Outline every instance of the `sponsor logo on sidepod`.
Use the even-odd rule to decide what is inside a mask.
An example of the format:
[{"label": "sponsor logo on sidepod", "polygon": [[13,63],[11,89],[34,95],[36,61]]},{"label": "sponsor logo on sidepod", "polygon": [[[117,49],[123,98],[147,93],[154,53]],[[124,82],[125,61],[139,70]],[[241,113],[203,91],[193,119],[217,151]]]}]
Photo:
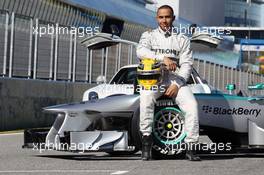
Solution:
[{"label": "sponsor logo on sidepod", "polygon": [[261,111],[261,109],[246,109],[241,107],[237,108],[229,108],[217,107],[213,107],[205,105],[205,106],[202,107],[202,110],[206,113],[210,113],[216,115],[252,115],[256,117],[258,117]]}]

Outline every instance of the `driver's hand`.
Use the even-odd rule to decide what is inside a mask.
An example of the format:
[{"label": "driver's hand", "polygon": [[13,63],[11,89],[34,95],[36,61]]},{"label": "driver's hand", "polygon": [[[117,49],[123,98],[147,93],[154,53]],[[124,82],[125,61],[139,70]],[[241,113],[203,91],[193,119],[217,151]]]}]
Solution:
[{"label": "driver's hand", "polygon": [[168,70],[172,71],[176,71],[177,65],[177,64],[168,57],[164,57],[163,62],[164,60],[164,63],[166,66]]},{"label": "driver's hand", "polygon": [[165,95],[169,97],[176,97],[178,93],[179,89],[177,85],[175,84],[171,84],[168,88],[164,94]]}]

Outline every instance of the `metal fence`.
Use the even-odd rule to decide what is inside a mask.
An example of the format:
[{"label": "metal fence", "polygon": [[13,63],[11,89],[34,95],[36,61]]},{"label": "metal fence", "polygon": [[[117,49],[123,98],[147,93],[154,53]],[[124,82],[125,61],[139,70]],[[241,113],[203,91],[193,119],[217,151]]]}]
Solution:
[{"label": "metal fence", "polygon": [[135,49],[133,45],[121,44],[104,49],[96,50],[89,50],[81,45],[81,40],[85,38],[88,35],[82,36],[68,32],[63,33],[53,32],[55,33],[39,34],[40,27],[48,28],[49,26],[60,27],[70,29],[71,26],[61,26],[57,23],[55,24],[37,19],[33,19],[25,16],[10,14],[7,12],[2,12],[0,15],[0,37],[1,41],[0,48],[0,75],[11,78],[16,77],[32,79],[45,79],[59,81],[57,80],[76,82],[76,81],[93,83],[99,75],[106,76],[107,80],[122,66],[136,62],[135,57]]},{"label": "metal fence", "polygon": [[248,89],[248,85],[256,84],[257,83],[264,82],[264,76],[260,74],[249,72],[242,71],[238,69],[233,68],[217,64],[202,60],[194,59],[194,68],[199,72],[200,76],[206,80],[211,86],[215,87],[220,90],[227,92],[226,87],[227,84],[236,84],[236,89],[233,93],[238,93],[240,90],[243,94],[248,95],[259,95],[264,94],[264,90],[253,91],[249,91]]},{"label": "metal fence", "polygon": [[[33,29],[42,26],[47,27],[50,25],[59,27],[60,25],[24,16],[12,14],[2,11],[0,14],[0,44],[0,75],[3,77],[15,77],[33,79],[42,79],[58,81],[80,82],[95,83],[97,77],[101,75],[105,76],[107,81],[112,77],[119,68],[125,65],[137,63],[137,60],[134,46],[125,44],[121,44],[98,50],[89,50],[80,44],[80,41],[85,38],[70,33],[62,34],[55,33],[51,34],[46,34],[41,36]],[[211,85],[221,90],[225,91],[225,86],[229,83],[233,83],[237,85],[236,93],[240,90],[249,95],[257,94],[263,94],[263,91],[253,92],[247,90],[247,85],[259,82],[263,82],[263,76],[250,72],[246,72],[221,65],[212,63],[206,61],[195,59],[194,66],[201,76]],[[71,26],[60,26],[68,28]]]}]

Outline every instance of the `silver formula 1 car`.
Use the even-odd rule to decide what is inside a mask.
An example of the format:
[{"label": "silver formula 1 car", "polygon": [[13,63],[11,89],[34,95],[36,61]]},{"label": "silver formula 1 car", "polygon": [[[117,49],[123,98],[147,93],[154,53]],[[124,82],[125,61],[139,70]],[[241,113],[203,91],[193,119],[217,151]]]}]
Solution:
[{"label": "silver formula 1 car", "polygon": [[[49,148],[58,150],[82,152],[87,151],[103,151],[113,154],[132,154],[141,149],[141,142],[139,128],[139,94],[135,91],[136,83],[136,65],[122,67],[107,85],[100,85],[85,92],[83,97],[83,101],[78,103],[66,104],[48,107],[43,111],[56,114],[57,117],[52,127],[48,130],[36,129],[25,130],[24,135],[24,147],[37,147],[46,149]],[[241,94],[225,94],[209,85],[201,78],[197,72],[193,69],[191,77],[187,83],[195,95],[198,103],[200,127],[201,134],[207,135],[215,147],[217,143],[218,150],[230,151],[239,148],[246,148],[253,151],[257,148],[264,148],[264,114],[263,110],[264,100],[263,96],[252,97]],[[180,110],[173,100],[165,97],[161,97],[156,102],[153,129],[153,137],[154,139],[153,152],[154,157],[158,158],[163,156],[178,155],[184,151],[184,139],[186,135],[184,131],[184,111]],[[102,36],[99,41],[112,39],[109,44],[118,43],[119,39],[114,40],[109,36]],[[97,45],[102,46],[96,42],[95,37],[85,44],[89,47],[92,41]],[[251,86],[250,89],[257,89],[256,86]],[[205,150],[208,151],[209,146],[204,146]],[[234,86],[228,86],[230,91]]]},{"label": "silver formula 1 car", "polygon": [[[114,93],[103,98],[98,98],[99,91],[89,91],[84,94],[84,98],[88,100],[78,103],[58,105],[45,108],[44,111],[50,113],[57,114],[57,118],[52,127],[48,131],[36,130],[25,130],[25,142],[24,146],[28,147],[36,145],[59,150],[83,152],[86,151],[104,151],[113,154],[131,154],[140,150],[141,142],[139,128],[139,95],[136,91],[132,94],[126,93]],[[193,91],[198,102],[200,126],[201,134],[205,134],[211,139],[212,143],[219,144],[221,148],[229,151],[238,148],[260,148],[264,147],[264,115],[263,111],[264,97],[259,96],[255,97],[227,94],[218,91],[210,86],[201,78],[197,72],[193,69],[188,85]],[[154,156],[159,157],[172,155],[176,155],[184,151],[183,145],[186,134],[184,131],[184,112],[180,110],[174,101],[165,97],[161,97],[157,101],[155,108],[155,113],[153,127],[153,135],[154,139],[153,152]],[[130,85],[136,82],[136,66],[129,66],[121,69],[115,76],[107,87],[123,81],[122,76],[126,81],[131,80]],[[130,79],[122,74],[130,75]],[[250,88],[254,89],[255,85]]]}]

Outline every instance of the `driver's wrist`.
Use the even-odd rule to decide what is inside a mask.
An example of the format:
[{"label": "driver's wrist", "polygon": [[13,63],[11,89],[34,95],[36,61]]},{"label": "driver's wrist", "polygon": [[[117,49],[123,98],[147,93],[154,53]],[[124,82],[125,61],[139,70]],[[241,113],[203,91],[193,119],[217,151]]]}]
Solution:
[{"label": "driver's wrist", "polygon": [[180,81],[178,81],[172,80],[171,83],[172,84],[176,85],[178,88],[179,89],[185,84]]}]

